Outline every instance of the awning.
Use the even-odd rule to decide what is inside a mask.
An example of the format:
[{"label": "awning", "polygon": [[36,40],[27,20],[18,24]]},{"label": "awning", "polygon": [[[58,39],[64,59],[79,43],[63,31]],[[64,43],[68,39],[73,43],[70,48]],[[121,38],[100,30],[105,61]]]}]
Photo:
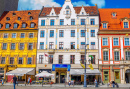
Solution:
[{"label": "awning", "polygon": [[13,75],[20,76],[24,76],[24,74],[31,75],[35,75],[35,69],[33,68],[18,68],[16,69],[6,73],[6,75]]},{"label": "awning", "polygon": [[[84,75],[84,69],[70,69],[70,75]],[[86,75],[101,75],[100,71],[97,69],[92,70],[90,69],[86,69]]]}]

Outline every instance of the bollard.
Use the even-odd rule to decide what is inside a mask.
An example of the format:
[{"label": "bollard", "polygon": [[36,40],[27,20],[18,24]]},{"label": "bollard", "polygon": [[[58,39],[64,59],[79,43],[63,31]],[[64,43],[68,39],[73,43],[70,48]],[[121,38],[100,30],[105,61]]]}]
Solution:
[{"label": "bollard", "polygon": [[42,81],[42,88],[43,86],[43,79]]}]

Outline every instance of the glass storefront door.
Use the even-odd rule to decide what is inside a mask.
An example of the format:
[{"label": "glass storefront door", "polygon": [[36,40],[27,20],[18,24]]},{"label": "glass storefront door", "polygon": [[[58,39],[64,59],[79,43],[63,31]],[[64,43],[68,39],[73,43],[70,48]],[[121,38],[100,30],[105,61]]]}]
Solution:
[{"label": "glass storefront door", "polygon": [[103,71],[104,79],[104,83],[108,83],[109,81],[109,70],[105,70]]},{"label": "glass storefront door", "polygon": [[115,82],[120,83],[120,70],[115,70],[114,73],[115,78]]}]

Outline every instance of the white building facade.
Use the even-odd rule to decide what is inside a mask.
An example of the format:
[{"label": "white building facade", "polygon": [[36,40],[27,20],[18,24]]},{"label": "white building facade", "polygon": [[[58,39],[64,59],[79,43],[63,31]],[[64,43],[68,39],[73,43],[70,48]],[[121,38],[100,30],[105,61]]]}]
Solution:
[{"label": "white building facade", "polygon": [[[61,7],[43,7],[39,15],[38,37],[37,56],[37,73],[39,73],[42,71],[47,71],[53,73],[55,76],[51,78],[52,81],[56,83],[64,83],[63,78],[67,79],[65,80],[67,81],[72,80],[84,82],[83,74],[84,70],[82,66],[81,67],[81,63],[84,64],[85,46],[85,29],[86,31],[86,43],[88,44],[86,48],[87,52],[86,57],[87,63],[88,65],[89,64],[88,60],[91,60],[91,64],[93,65],[94,69],[93,71],[97,71],[98,73],[98,39],[97,34],[99,27],[99,15],[97,6],[88,6],[74,7],[71,2],[71,0],[66,0],[63,6]],[[97,78],[99,77],[95,75],[91,76],[88,72],[88,78],[92,79]],[[87,71],[88,70],[90,70],[88,66],[87,64]]]}]

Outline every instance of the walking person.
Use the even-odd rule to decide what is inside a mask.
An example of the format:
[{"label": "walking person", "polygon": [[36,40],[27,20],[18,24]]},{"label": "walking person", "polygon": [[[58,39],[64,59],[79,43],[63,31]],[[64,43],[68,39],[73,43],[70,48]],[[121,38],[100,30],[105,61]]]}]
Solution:
[{"label": "walking person", "polygon": [[13,83],[14,89],[15,89],[16,81],[17,81],[17,77],[14,75],[13,79]]},{"label": "walking person", "polygon": [[1,87],[4,83],[4,81],[2,77],[1,82]]},{"label": "walking person", "polygon": [[112,81],[113,89],[115,86],[115,81]]},{"label": "walking person", "polygon": [[95,81],[95,87],[98,87],[98,84],[96,78]]},{"label": "walking person", "polygon": [[70,79],[69,82],[69,88],[71,84],[71,83]]},{"label": "walking person", "polygon": [[31,77],[29,83],[30,81],[30,86],[32,82],[32,81]]},{"label": "walking person", "polygon": [[30,82],[30,77],[28,77],[28,85]]}]

